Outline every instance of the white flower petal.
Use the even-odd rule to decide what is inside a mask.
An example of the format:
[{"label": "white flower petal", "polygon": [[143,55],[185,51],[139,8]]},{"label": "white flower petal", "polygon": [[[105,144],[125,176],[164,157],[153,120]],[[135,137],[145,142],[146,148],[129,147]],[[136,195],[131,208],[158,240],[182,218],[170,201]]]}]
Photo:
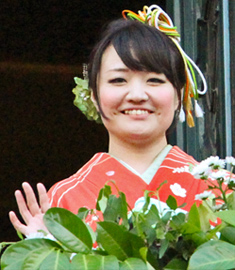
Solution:
[{"label": "white flower petal", "polygon": [[205,192],[195,195],[195,200],[200,200],[207,199],[212,193],[212,191],[203,191]]},{"label": "white flower petal", "polygon": [[186,189],[182,188],[181,185],[180,185],[177,183],[173,184],[175,185],[170,185],[170,188],[174,194],[174,195],[182,197],[186,197]]},{"label": "white flower petal", "polygon": [[226,159],[225,159],[227,163],[233,165],[231,166],[235,166],[235,158],[231,156],[230,157],[226,157]]}]

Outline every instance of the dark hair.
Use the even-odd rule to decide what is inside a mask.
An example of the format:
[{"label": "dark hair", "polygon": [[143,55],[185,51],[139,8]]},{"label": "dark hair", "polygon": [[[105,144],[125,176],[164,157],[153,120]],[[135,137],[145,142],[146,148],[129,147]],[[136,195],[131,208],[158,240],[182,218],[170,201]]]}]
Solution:
[{"label": "dark hair", "polygon": [[100,113],[105,117],[100,106],[98,89],[97,84],[97,77],[100,71],[102,58],[105,51],[109,45],[113,45],[119,56],[125,65],[132,70],[143,71],[147,71],[159,73],[163,73],[176,89],[179,101],[179,109],[181,105],[181,90],[186,81],[184,64],[183,59],[178,49],[172,40],[158,29],[140,22],[131,20],[120,19],[110,23],[104,32],[101,39],[94,48],[90,57],[90,62],[88,66],[88,70],[89,88],[93,91]]}]

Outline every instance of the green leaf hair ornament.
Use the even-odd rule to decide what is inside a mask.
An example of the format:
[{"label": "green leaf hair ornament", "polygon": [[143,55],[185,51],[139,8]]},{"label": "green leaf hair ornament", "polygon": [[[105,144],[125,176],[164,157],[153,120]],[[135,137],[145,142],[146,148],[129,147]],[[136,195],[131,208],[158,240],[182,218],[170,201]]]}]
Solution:
[{"label": "green leaf hair ornament", "polygon": [[74,101],[74,105],[80,109],[82,113],[86,116],[88,120],[94,120],[98,123],[102,123],[102,121],[100,115],[97,110],[91,98],[91,91],[88,87],[87,70],[87,68],[85,64],[83,66],[83,73],[84,79],[83,79],[76,77],[74,79],[76,86],[72,91],[74,93],[75,97]]}]

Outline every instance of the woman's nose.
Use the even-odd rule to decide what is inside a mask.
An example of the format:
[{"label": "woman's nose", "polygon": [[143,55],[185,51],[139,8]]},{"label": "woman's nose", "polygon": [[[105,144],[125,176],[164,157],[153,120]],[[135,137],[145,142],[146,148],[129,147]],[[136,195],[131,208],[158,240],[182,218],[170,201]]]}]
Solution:
[{"label": "woman's nose", "polygon": [[148,96],[145,90],[145,88],[142,84],[138,83],[134,83],[129,85],[128,92],[126,96],[127,101],[136,102],[134,103],[139,102],[147,101],[149,97]]}]

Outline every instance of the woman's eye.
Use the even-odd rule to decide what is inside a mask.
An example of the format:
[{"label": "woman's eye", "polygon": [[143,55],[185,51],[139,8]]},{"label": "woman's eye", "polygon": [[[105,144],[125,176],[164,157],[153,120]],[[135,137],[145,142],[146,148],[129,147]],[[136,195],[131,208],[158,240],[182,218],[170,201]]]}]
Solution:
[{"label": "woman's eye", "polygon": [[109,83],[114,84],[121,84],[126,82],[127,81],[123,78],[114,78],[116,79],[112,79],[108,81]]},{"label": "woman's eye", "polygon": [[150,83],[157,84],[161,84],[165,83],[165,81],[161,79],[157,78],[152,78],[148,79],[149,84]]}]

